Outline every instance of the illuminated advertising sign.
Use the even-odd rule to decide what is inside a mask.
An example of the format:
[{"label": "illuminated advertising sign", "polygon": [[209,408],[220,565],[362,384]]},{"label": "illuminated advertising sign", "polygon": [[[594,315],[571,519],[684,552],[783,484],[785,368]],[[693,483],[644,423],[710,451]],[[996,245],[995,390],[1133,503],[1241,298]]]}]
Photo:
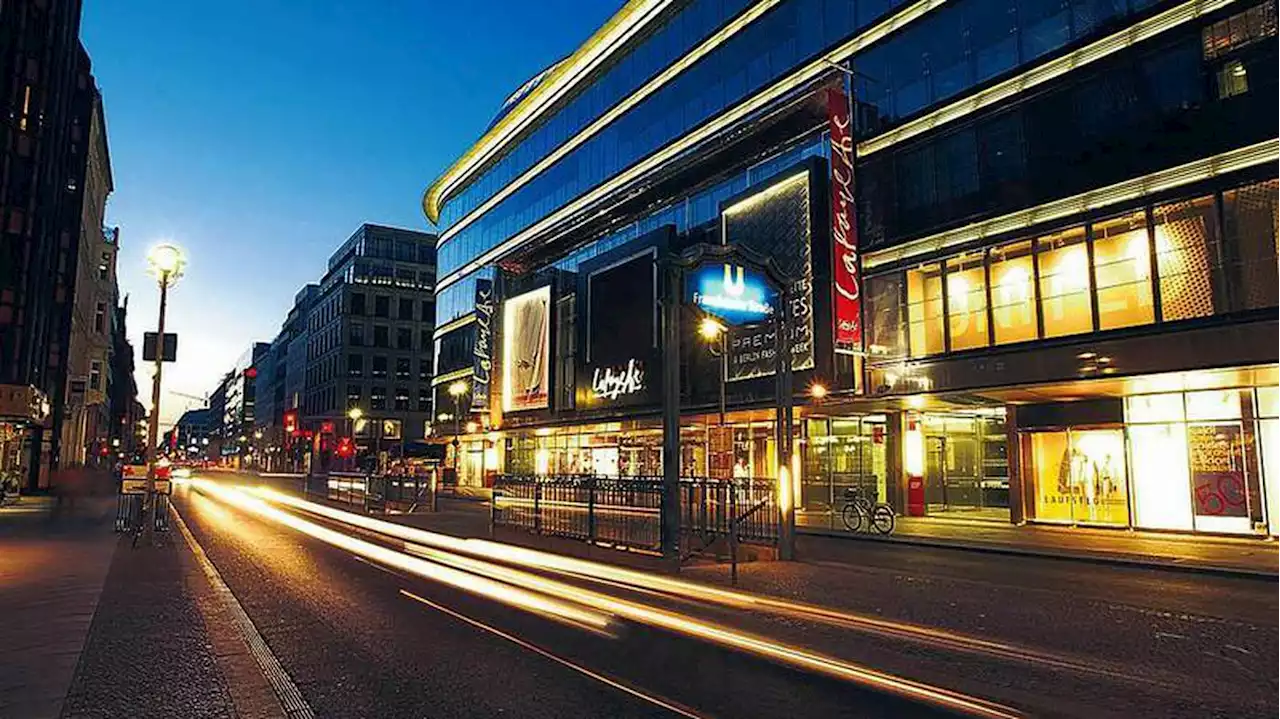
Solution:
[{"label": "illuminated advertising sign", "polygon": [[827,97],[831,152],[831,224],[833,253],[834,305],[833,318],[835,351],[849,353],[861,351],[863,338],[861,319],[860,272],[855,206],[854,165],[854,144],[848,98],[840,88],[828,89]]},{"label": "illuminated advertising sign", "polygon": [[551,295],[549,285],[506,300],[503,304],[502,404],[505,412],[548,408],[550,392],[550,313]]},{"label": "illuminated advertising sign", "polygon": [[658,295],[657,248],[653,246],[654,238],[650,237],[584,263],[580,267],[578,318],[582,329],[580,350],[578,354],[574,403],[581,410],[656,404],[660,399],[659,352],[657,301]]},{"label": "illuminated advertising sign", "polygon": [[729,325],[751,324],[770,319],[774,313],[779,294],[762,274],[738,265],[719,263],[701,265],[689,273],[686,291],[688,302]]},{"label": "illuminated advertising sign", "polygon": [[475,336],[473,352],[472,408],[483,411],[488,410],[492,365],[492,351],[493,319],[496,307],[492,281],[484,278],[476,280],[474,301],[475,307]]}]

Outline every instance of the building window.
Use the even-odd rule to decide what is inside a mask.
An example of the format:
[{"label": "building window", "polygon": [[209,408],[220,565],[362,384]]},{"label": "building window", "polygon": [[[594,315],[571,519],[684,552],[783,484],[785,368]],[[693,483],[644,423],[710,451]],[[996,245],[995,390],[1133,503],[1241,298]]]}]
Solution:
[{"label": "building window", "polygon": [[1280,184],[1275,179],[1223,192],[1223,211],[1226,243],[1238,260],[1229,270],[1230,285],[1236,292],[1233,302],[1233,309],[1250,309],[1273,308],[1277,306],[1277,244],[1278,192]]},{"label": "building window", "polygon": [[1225,309],[1226,302],[1215,298],[1213,270],[1220,265],[1220,245],[1216,207],[1213,196],[1203,198],[1157,206],[1153,212],[1159,289],[1162,307],[1162,318],[1167,321],[1209,316],[1217,309]]},{"label": "building window", "polygon": [[363,394],[361,385],[347,385],[347,408],[350,409],[359,407]]},{"label": "building window", "polygon": [[952,351],[981,347],[988,345],[986,287],[983,252],[977,252],[949,259],[946,263],[946,277],[950,347]]},{"label": "building window", "polygon": [[1038,239],[1036,244],[1039,266],[1040,305],[1046,338],[1089,332],[1093,330],[1090,269],[1084,227],[1075,227]]},{"label": "building window", "polygon": [[431,359],[423,358],[418,361],[418,381],[425,383],[430,382],[432,376],[431,371]]},{"label": "building window", "polygon": [[106,327],[105,323],[106,315],[106,303],[102,302],[96,303],[94,319],[94,331],[100,334],[104,332]]},{"label": "building window", "polygon": [[428,329],[422,329],[420,332],[420,351],[429,352],[433,350],[432,331]]},{"label": "building window", "polygon": [[367,311],[366,306],[366,299],[364,293],[354,292],[351,296],[351,314],[359,316],[365,315]]},{"label": "building window", "polygon": [[361,323],[351,323],[349,331],[349,344],[355,347],[362,347],[365,343],[365,326]]},{"label": "building window", "polygon": [[389,318],[390,297],[383,295],[377,295],[375,298],[375,305],[374,312],[376,317],[381,318]]},{"label": "building window", "polygon": [[414,303],[412,299],[402,298],[399,300],[398,313],[397,318],[406,321],[414,320],[413,309]]},{"label": "building window", "polygon": [[426,322],[432,322],[434,315],[434,306],[432,300],[423,300],[421,303],[421,311],[420,320]]},{"label": "building window", "polygon": [[401,439],[402,433],[402,422],[398,419],[384,419],[381,424],[381,435],[383,439],[392,440],[397,440]]},{"label": "building window", "polygon": [[395,393],[395,411],[410,411],[410,398],[408,389],[404,388],[396,388]]},{"label": "building window", "polygon": [[387,357],[383,356],[376,356],[372,358],[372,365],[371,376],[376,379],[381,379],[386,378],[387,374],[388,362]]},{"label": "building window", "polygon": [[431,407],[430,405],[431,401],[430,390],[426,388],[420,388],[418,392],[418,411],[423,412],[430,411]]},{"label": "building window", "polygon": [[374,347],[383,348],[387,348],[389,345],[389,328],[385,326],[374,326]]},{"label": "building window", "polygon": [[104,280],[108,279],[109,275],[111,257],[110,253],[104,253],[101,253],[100,263],[98,269],[98,277],[100,280]]},{"label": "building window", "polygon": [[94,360],[90,362],[89,388],[93,390],[102,390],[102,362],[98,360]]},{"label": "building window", "polygon": [[1129,503],[1125,456],[1125,433],[1123,429],[1071,429],[1062,431],[1037,431],[1023,436],[1029,461],[1032,489],[1031,511],[1035,520],[1062,523],[1127,526],[1129,522]]},{"label": "building window", "polygon": [[1233,51],[1267,37],[1274,37],[1277,33],[1275,1],[1265,2],[1206,27],[1202,31],[1203,55],[1205,59],[1212,59]]},{"label": "building window", "polygon": [[386,410],[386,387],[371,387],[371,409],[376,410]]},{"label": "building window", "polygon": [[996,344],[1006,344],[1034,340],[1038,334],[1035,302],[1034,266],[1031,241],[1022,241],[993,249],[990,253],[990,272],[994,339]]},{"label": "building window", "polygon": [[941,266],[936,262],[907,271],[907,290],[909,326],[909,347],[911,357],[921,357],[945,351],[944,342],[942,284]]},{"label": "building window", "polygon": [[403,350],[413,350],[413,336],[412,329],[407,327],[398,327],[396,337],[396,348]]},{"label": "building window", "polygon": [[363,356],[359,354],[349,354],[347,357],[347,371],[348,377],[359,378],[363,376]]},{"label": "building window", "polygon": [[411,376],[411,360],[406,357],[400,357],[396,359],[396,380],[408,380]]},{"label": "building window", "polygon": [[1226,63],[1217,71],[1218,98],[1223,99],[1239,96],[1247,93],[1249,88],[1248,83],[1247,69],[1243,63],[1237,60],[1233,60]]},{"label": "building window", "polygon": [[1150,247],[1145,212],[1141,210],[1127,215],[1093,224],[1094,268],[1100,330],[1104,330],[1148,324],[1154,321],[1150,272]]},{"label": "building window", "polygon": [[901,272],[869,278],[866,282],[866,296],[867,304],[865,310],[869,329],[868,348],[870,355],[876,359],[900,359],[907,354],[905,325],[906,319]]}]

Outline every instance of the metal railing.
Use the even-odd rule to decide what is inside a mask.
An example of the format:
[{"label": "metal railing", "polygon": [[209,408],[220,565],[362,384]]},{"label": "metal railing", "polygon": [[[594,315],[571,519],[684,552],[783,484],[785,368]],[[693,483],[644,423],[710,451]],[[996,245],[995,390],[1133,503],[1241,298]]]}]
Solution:
[{"label": "metal railing", "polygon": [[[608,477],[565,475],[499,475],[495,482],[492,509],[492,525],[539,534],[656,552],[661,551],[663,480],[659,477]],[[681,528],[685,545],[702,544],[702,549],[721,538],[736,543],[777,545],[780,510],[776,500],[776,481],[771,479],[722,479],[689,477],[680,480]]]}]

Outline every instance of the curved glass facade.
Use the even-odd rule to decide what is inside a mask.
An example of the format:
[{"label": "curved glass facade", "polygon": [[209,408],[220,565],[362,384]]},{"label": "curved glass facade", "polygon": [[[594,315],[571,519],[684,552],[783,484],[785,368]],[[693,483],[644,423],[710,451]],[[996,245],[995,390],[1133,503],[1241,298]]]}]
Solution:
[{"label": "curved glass facade", "polygon": [[739,32],[627,113],[530,181],[444,243],[439,250],[440,273],[442,278],[618,172],[788,73],[801,62],[845,37],[891,8],[887,3],[869,4],[859,13],[850,0],[789,0]]},{"label": "curved glass facade", "polygon": [[[509,146],[496,162],[445,200],[440,225],[447,227],[472,210],[653,76],[670,65],[727,20],[751,4],[753,0],[695,0],[671,16],[593,81],[576,89],[574,97],[558,110],[546,114],[525,137]],[[495,122],[512,109],[516,103],[504,107]]]}]

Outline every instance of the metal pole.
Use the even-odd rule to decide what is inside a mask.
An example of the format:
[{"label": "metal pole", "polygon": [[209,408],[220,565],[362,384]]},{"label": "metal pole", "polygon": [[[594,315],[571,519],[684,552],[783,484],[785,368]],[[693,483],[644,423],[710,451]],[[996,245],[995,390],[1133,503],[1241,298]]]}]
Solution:
[{"label": "metal pole", "polygon": [[157,334],[155,368],[153,377],[152,398],[152,409],[148,427],[147,454],[147,475],[145,501],[143,520],[148,525],[145,531],[149,534],[152,532],[155,517],[148,515],[154,515],[156,504],[156,455],[158,436],[159,408],[161,397],[162,368],[163,364],[165,319],[167,304],[167,288],[169,281],[169,272],[161,272],[159,279],[160,293]]},{"label": "metal pole", "polygon": [[[792,387],[791,351],[788,333],[789,324],[787,320],[790,298],[790,285],[785,287],[775,319],[775,368],[778,406],[775,427],[775,437],[779,466],[778,474],[779,484],[780,525],[779,530],[779,560],[794,560],[795,515],[794,500],[794,479],[791,475],[791,463]],[[786,483],[781,482],[785,475]]]},{"label": "metal pole", "polygon": [[726,335],[728,331],[727,328],[720,332],[719,340],[720,348],[719,401],[719,423],[722,434],[726,423],[726,395],[727,373],[727,348]]},{"label": "metal pole", "polygon": [[673,570],[679,570],[681,528],[680,505],[680,389],[679,385],[680,375],[680,271],[674,262],[666,261],[664,269],[664,296],[661,304],[662,334],[663,440],[663,480],[661,522],[661,545],[663,555]]}]

